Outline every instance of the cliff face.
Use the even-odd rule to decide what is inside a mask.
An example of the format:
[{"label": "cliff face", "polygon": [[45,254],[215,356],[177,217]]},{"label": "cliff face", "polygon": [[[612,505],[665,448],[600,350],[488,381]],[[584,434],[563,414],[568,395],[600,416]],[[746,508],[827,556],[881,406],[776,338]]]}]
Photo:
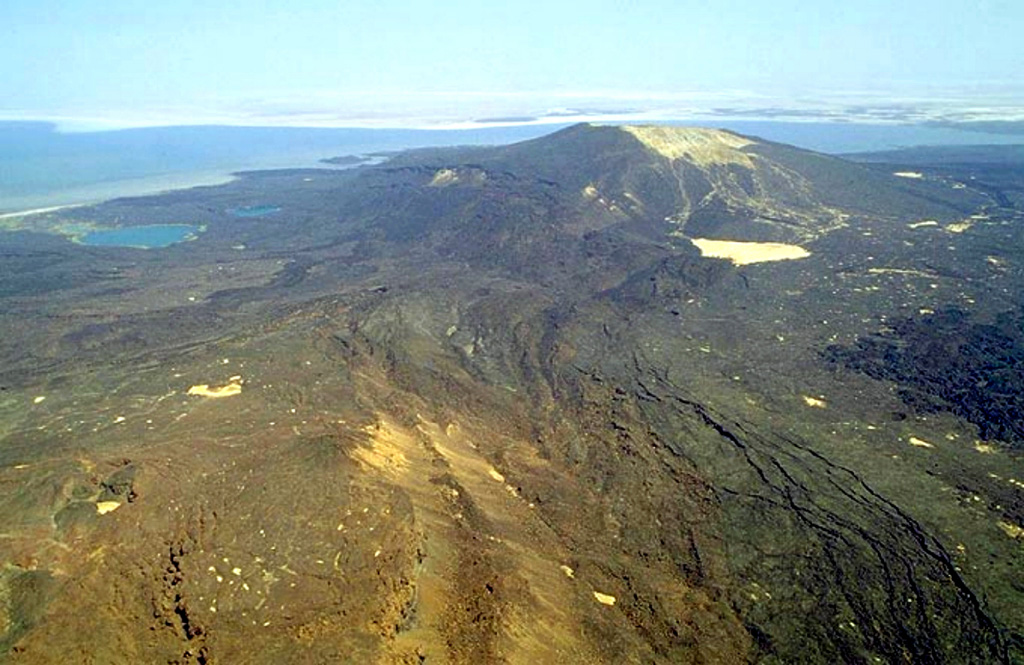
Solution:
[{"label": "cliff face", "polygon": [[[1020,526],[1024,521],[1019,457],[1004,440],[981,441],[975,424],[954,409],[903,399],[903,389],[927,390],[942,372],[914,373],[941,306],[958,302],[986,341],[999,337],[983,326],[1013,306],[1001,294],[1021,287],[1018,215],[973,187],[952,188],[954,174],[911,182],[877,169],[725,132],[675,128],[578,126],[535,141],[505,147],[415,151],[357,171],[262,172],[226,185],[66,212],[35,223],[175,220],[207,225],[199,241],[158,251],[89,249],[51,241],[44,253],[24,235],[7,238],[0,270],[32,277],[32,288],[4,294],[0,318],[0,534],[0,645],[11,662],[570,662],[574,663],[1009,662],[1021,656]],[[273,217],[238,219],[223,211],[262,204],[281,208]],[[894,357],[870,338],[906,351],[888,371],[862,372]],[[986,353],[963,355],[984,378]],[[911,353],[898,341],[909,330],[916,344]]]}]

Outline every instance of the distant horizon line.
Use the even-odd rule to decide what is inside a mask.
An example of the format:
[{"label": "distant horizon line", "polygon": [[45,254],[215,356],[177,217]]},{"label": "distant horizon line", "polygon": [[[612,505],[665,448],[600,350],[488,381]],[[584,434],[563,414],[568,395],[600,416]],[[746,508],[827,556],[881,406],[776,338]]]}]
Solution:
[{"label": "distant horizon line", "polygon": [[511,108],[469,110],[458,114],[441,112],[361,114],[318,110],[300,111],[211,111],[184,109],[139,112],[115,115],[98,112],[55,112],[0,109],[0,123],[45,123],[62,133],[98,132],[150,128],[200,126],[267,128],[415,130],[424,131],[458,131],[527,126],[567,125],[581,122],[636,123],[662,123],[732,121],[755,121],[876,125],[930,125],[963,126],[972,123],[1024,123],[1024,105],[979,106],[915,104],[910,100],[879,104],[772,104],[730,104],[723,100],[715,106],[663,107],[615,109],[603,104],[583,104],[573,108],[549,108],[542,111]]},{"label": "distant horizon line", "polygon": [[112,132],[148,129],[199,127],[270,129],[415,131],[420,132],[454,132],[522,127],[567,126],[586,123],[605,124],[677,124],[689,122],[704,124],[716,122],[747,122],[850,125],[889,127],[903,126],[940,127],[971,129],[973,125],[1021,125],[1020,133],[1024,133],[1024,115],[970,119],[915,119],[901,120],[857,117],[853,118],[819,117],[802,115],[784,116],[734,115],[633,117],[611,116],[589,116],[527,119],[516,121],[467,120],[463,121],[401,122],[346,120],[319,122],[282,122],[271,119],[233,120],[214,118],[183,118],[146,121],[139,120],[112,121],[105,119],[38,116],[21,117],[0,115],[0,124],[47,125],[56,133],[64,134]]}]

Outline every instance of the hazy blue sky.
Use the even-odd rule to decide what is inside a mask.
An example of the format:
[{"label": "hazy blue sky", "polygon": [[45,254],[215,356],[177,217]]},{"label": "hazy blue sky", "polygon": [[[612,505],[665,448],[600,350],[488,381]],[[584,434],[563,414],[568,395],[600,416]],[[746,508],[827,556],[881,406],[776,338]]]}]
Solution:
[{"label": "hazy blue sky", "polygon": [[974,98],[979,106],[989,105],[1000,91],[1019,91],[1024,69],[1024,3],[1019,0],[731,0],[685,0],[493,2],[482,0],[362,0],[358,2],[311,0],[2,0],[0,7],[0,115],[112,115],[346,113],[350,115],[452,112],[452,103],[476,105],[475,112],[508,112],[571,99],[621,101],[626,105],[661,96],[682,103],[702,92],[715,101],[753,93],[774,100],[811,100],[837,94],[853,100],[872,92],[922,98]]}]

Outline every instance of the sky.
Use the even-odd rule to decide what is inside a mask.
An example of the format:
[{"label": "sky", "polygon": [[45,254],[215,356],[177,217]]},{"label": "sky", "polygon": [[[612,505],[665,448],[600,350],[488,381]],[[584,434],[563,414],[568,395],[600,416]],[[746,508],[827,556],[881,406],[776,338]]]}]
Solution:
[{"label": "sky", "polygon": [[128,124],[157,124],[209,120],[235,124],[388,124],[444,122],[585,108],[610,113],[685,113],[717,108],[832,108],[894,107],[1012,115],[1024,110],[1024,2],[1009,0],[853,0],[832,3],[809,0],[624,0],[485,2],[481,0],[300,0],[1,0],[0,5],[0,118],[57,118]]}]

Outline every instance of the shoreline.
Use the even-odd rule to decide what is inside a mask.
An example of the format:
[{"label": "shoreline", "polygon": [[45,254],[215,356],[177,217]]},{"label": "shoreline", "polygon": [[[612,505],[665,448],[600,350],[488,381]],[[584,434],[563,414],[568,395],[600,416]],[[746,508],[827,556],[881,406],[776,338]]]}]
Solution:
[{"label": "shoreline", "polygon": [[238,179],[237,171],[226,173],[201,172],[190,178],[187,174],[182,174],[178,177],[154,176],[129,179],[98,184],[55,193],[51,196],[44,195],[23,197],[27,199],[74,199],[65,202],[29,207],[0,210],[0,220],[43,214],[63,210],[97,205],[122,198],[154,196],[174,191],[186,190],[198,187],[225,185]]},{"label": "shoreline", "polygon": [[[300,168],[333,171],[354,168],[364,163],[348,165],[335,165],[321,161],[329,157],[311,158],[307,156],[277,164],[254,164],[247,166],[240,165],[223,170],[206,170],[165,175],[147,176],[98,183],[55,192],[50,195],[42,195],[21,197],[31,202],[6,208],[0,207],[0,220],[48,213],[68,209],[98,205],[118,199],[127,198],[155,196],[175,191],[187,190],[202,187],[212,187],[224,185],[237,181],[246,173]],[[53,202],[48,206],[47,198]]]},{"label": "shoreline", "polygon": [[60,210],[86,206],[91,203],[74,203],[70,204],[58,205],[47,207],[37,208],[25,210],[9,212],[0,212],[0,219],[6,219],[30,216],[54,212]]}]

